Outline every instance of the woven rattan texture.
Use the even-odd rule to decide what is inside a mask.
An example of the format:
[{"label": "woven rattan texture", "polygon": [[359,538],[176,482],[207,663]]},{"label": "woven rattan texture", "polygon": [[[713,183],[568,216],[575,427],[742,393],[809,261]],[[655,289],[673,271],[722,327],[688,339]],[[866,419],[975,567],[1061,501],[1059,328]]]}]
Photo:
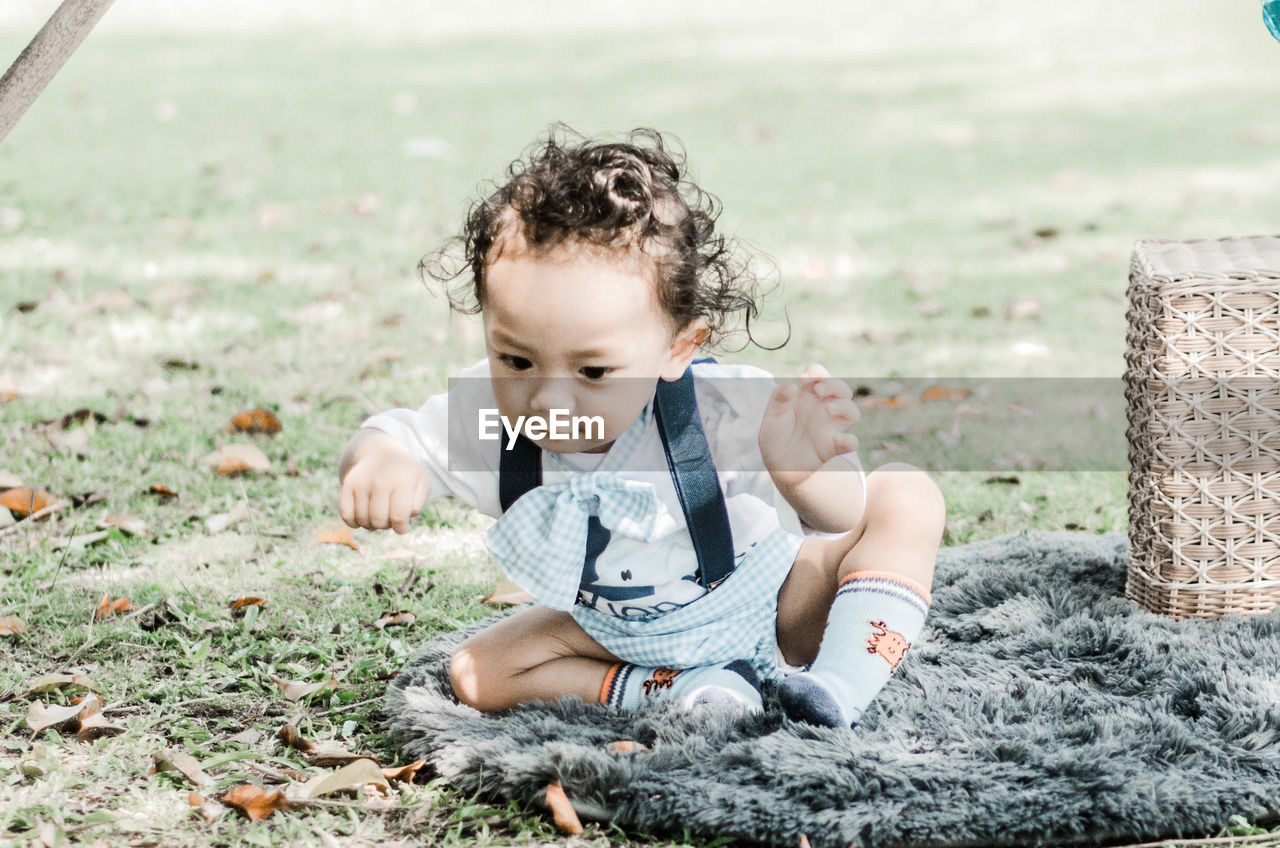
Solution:
[{"label": "woven rattan texture", "polygon": [[1184,242],[1142,241],[1134,247],[1128,292],[1125,387],[1130,465],[1130,552],[1126,592],[1150,610],[1181,618],[1267,612],[1280,605],[1280,237],[1257,237]]}]

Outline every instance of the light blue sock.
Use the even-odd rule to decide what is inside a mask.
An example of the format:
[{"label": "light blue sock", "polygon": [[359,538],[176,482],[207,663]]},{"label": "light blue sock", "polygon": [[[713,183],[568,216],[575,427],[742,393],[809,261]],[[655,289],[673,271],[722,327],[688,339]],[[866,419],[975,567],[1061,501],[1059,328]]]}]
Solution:
[{"label": "light blue sock", "polygon": [[627,663],[617,663],[609,669],[601,689],[600,701],[625,710],[635,710],[654,700],[677,700],[689,709],[710,706],[753,712],[762,710],[757,674],[748,662],[740,660],[728,664],[682,669],[641,667]]},{"label": "light blue sock", "polygon": [[922,629],[930,598],[928,591],[910,579],[888,572],[862,571],[850,573],[840,582],[817,657],[808,670],[788,676],[780,685],[780,698],[786,715],[793,720],[830,727],[852,727],[886,683]]}]

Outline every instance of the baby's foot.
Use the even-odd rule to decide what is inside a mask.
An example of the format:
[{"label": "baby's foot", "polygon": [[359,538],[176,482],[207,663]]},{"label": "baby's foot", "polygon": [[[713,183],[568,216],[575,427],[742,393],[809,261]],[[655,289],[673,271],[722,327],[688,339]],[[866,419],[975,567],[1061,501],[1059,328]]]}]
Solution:
[{"label": "baby's foot", "polygon": [[838,702],[836,694],[816,676],[808,672],[801,672],[786,677],[779,686],[779,696],[784,712],[790,720],[821,726],[840,728],[850,728],[853,722],[846,717]]},{"label": "baby's foot", "polygon": [[696,679],[690,681],[691,687],[680,695],[680,703],[688,709],[714,708],[749,713],[760,712],[763,708],[757,675],[749,663],[739,660],[721,667],[709,667],[696,670]]}]

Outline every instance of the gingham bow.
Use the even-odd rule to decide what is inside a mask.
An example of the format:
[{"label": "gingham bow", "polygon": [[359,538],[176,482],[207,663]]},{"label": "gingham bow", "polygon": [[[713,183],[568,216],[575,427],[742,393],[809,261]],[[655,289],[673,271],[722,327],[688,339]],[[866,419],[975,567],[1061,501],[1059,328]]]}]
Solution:
[{"label": "gingham bow", "polygon": [[571,611],[578,596],[587,544],[588,522],[593,501],[601,524],[612,532],[644,542],[652,541],[658,501],[653,483],[623,479],[614,472],[595,471],[575,474],[564,483],[534,488],[518,499],[484,535],[485,544],[511,580],[529,592],[539,603],[556,610]]}]

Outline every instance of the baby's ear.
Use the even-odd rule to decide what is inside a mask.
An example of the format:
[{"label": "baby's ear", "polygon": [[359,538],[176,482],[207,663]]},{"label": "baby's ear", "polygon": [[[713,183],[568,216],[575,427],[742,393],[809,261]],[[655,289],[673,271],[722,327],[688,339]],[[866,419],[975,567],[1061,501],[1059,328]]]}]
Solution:
[{"label": "baby's ear", "polygon": [[682,376],[692,360],[698,353],[709,334],[709,328],[705,319],[699,317],[692,320],[676,333],[669,348],[666,361],[661,369],[660,376],[663,380],[670,381],[678,380]]}]

